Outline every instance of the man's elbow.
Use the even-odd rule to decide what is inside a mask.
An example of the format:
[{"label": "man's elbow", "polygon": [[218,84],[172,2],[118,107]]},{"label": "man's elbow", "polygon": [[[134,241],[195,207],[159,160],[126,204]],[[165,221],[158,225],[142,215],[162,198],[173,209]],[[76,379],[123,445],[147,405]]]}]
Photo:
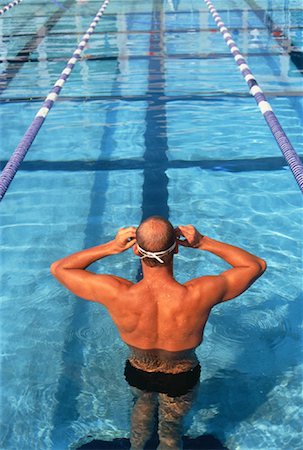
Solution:
[{"label": "man's elbow", "polygon": [[267,268],[267,264],[266,261],[260,258],[260,263],[259,263],[260,265],[261,275],[265,272]]},{"label": "man's elbow", "polygon": [[255,265],[255,269],[257,277],[260,277],[266,270],[267,266],[266,261],[260,258],[258,258],[258,260],[256,264]]},{"label": "man's elbow", "polygon": [[58,278],[58,274],[60,269],[59,268],[60,264],[59,261],[55,261],[55,262],[51,264],[50,269],[51,274],[56,278]]}]

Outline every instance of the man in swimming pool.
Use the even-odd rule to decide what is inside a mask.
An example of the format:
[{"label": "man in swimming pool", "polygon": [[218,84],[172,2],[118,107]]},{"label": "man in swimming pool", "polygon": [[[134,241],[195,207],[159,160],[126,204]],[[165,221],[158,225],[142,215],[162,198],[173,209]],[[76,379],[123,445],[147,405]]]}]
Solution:
[{"label": "man in swimming pool", "polygon": [[[114,240],[71,255],[52,264],[51,272],[64,286],[76,295],[85,299],[103,304],[108,310],[123,340],[130,347],[130,355],[125,368],[126,379],[136,392],[138,398],[133,412],[131,441],[133,449],[142,449],[150,434],[153,417],[153,413],[159,404],[159,428],[160,448],[181,448],[181,420],[191,405],[194,389],[198,382],[201,368],[194,350],[202,343],[204,329],[211,310],[217,304],[233,299],[248,289],[250,285],[260,277],[267,267],[264,260],[240,248],[215,240],[203,235],[192,225],[173,227],[170,222],[156,215],[143,221],[137,229],[134,227],[120,228]],[[179,246],[188,247],[213,253],[227,262],[232,267],[218,275],[202,276],[181,284],[176,281],[173,274],[173,257],[178,251]],[[142,263],[143,279],[136,283],[113,275],[95,274],[87,270],[88,266],[96,261],[108,256],[124,252],[131,247]]]}]

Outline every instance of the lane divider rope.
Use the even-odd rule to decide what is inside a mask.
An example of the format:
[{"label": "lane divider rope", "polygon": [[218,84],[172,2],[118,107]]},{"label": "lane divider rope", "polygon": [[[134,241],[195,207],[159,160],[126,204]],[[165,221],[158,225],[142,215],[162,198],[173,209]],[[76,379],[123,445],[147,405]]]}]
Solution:
[{"label": "lane divider rope", "polygon": [[6,5],[1,9],[0,10],[0,16],[2,15],[10,9],[22,2],[22,0],[13,0],[15,1],[11,2]]},{"label": "lane divider rope", "polygon": [[80,58],[81,53],[87,44],[90,37],[103,14],[110,0],[105,0],[89,27],[83,36],[72,56],[61,73],[60,76],[45,99],[40,109],[18,145],[3,170],[0,176],[0,202],[2,200],[19,167],[38,133],[46,117],[57,98],[64,84],[68,78],[75,64]]},{"label": "lane divider rope", "polygon": [[229,31],[222,20],[219,14],[210,0],[204,0],[221,33],[235,60],[245,80],[263,115],[290,168],[302,192],[303,192],[303,164],[288,138],[281,126],[278,119],[272,110],[271,106],[267,100],[256,79],[252,73],[245,59],[239,50]]}]

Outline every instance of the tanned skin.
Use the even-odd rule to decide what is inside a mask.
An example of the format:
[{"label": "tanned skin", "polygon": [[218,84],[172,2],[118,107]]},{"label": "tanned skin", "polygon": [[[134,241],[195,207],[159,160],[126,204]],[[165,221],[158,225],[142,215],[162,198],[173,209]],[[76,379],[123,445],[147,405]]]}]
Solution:
[{"label": "tanned skin", "polygon": [[[196,251],[211,252],[225,261],[232,267],[218,275],[203,276],[190,280],[183,284],[176,281],[173,274],[173,258],[167,263],[150,268],[142,259],[143,280],[135,283],[118,276],[92,273],[86,268],[93,263],[108,256],[121,253],[133,247],[134,254],[139,256],[136,240],[136,227],[120,228],[114,240],[73,254],[54,262],[51,267],[51,271],[55,278],[74,294],[87,300],[100,303],[106,307],[120,334],[123,341],[131,347],[144,350],[155,350],[167,354],[196,348],[202,342],[204,329],[212,308],[219,303],[233,299],[248,289],[266,270],[266,264],[264,260],[238,247],[217,241],[201,234],[193,225],[179,226],[175,229],[176,247],[174,253],[178,252],[178,246],[190,247]],[[154,219],[153,227],[157,227],[157,219]]]}]

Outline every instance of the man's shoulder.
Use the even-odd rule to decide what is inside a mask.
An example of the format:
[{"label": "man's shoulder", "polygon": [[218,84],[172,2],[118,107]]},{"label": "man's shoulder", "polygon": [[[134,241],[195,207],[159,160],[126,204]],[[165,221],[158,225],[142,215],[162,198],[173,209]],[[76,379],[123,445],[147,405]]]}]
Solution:
[{"label": "man's shoulder", "polygon": [[205,275],[203,276],[191,279],[184,283],[184,286],[190,286],[194,287],[196,286],[210,287],[215,286],[218,282],[218,276],[214,275]]},{"label": "man's shoulder", "polygon": [[118,299],[122,296],[133,286],[132,282],[124,278],[115,275],[105,274],[94,274],[92,279],[91,286],[94,294],[93,296],[93,300],[101,303],[108,307],[108,303]]},{"label": "man's shoulder", "polygon": [[119,288],[123,288],[125,287],[126,289],[131,288],[134,284],[133,282],[129,280],[119,276],[110,274],[96,274],[95,277],[97,285],[101,286],[108,285]]},{"label": "man's shoulder", "polygon": [[205,304],[209,305],[210,308],[222,300],[222,282],[220,275],[214,275],[208,276],[208,275],[189,280],[186,284],[187,287],[193,291],[195,297],[198,296],[203,302]]},{"label": "man's shoulder", "polygon": [[183,284],[189,289],[191,289],[197,293],[202,296],[213,297],[220,293],[221,289],[220,276],[216,275],[207,275],[192,279]]}]

